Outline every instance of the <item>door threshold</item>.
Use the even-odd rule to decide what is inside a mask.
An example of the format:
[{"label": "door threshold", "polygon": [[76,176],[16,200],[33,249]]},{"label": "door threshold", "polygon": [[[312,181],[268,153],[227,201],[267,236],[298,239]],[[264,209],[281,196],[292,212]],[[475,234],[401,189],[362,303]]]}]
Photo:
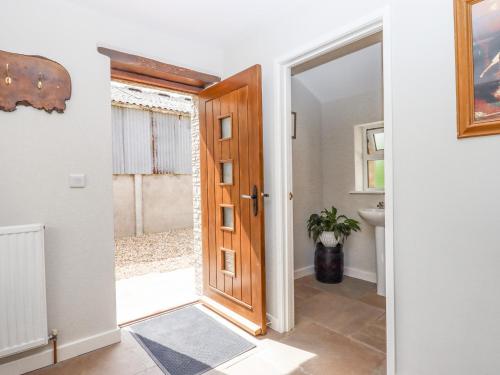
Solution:
[{"label": "door threshold", "polygon": [[167,313],[184,308],[185,307],[197,304],[201,302],[201,301],[202,300],[199,299],[189,302],[162,310],[157,311],[142,317],[121,323],[117,324],[119,328],[123,328],[139,322],[147,320]]},{"label": "door threshold", "polygon": [[227,320],[245,331],[250,334],[254,336],[258,336],[264,334],[263,329],[258,325],[243,317],[224,306],[213,300],[205,296],[200,297],[200,301],[203,305],[223,318]]}]

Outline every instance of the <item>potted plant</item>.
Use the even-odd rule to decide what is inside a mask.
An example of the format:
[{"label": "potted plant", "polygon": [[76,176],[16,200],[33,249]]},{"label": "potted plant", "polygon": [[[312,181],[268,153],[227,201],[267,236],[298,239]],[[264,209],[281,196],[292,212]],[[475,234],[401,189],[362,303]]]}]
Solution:
[{"label": "potted plant", "polygon": [[360,231],[359,222],[344,215],[337,215],[338,211],[334,206],[330,210],[326,209],[322,210],[320,214],[312,214],[307,222],[308,237],[312,237],[316,247],[314,260],[316,279],[321,282],[328,283],[340,283],[343,278],[343,258],[344,260],[343,246],[344,242],[353,231]]}]

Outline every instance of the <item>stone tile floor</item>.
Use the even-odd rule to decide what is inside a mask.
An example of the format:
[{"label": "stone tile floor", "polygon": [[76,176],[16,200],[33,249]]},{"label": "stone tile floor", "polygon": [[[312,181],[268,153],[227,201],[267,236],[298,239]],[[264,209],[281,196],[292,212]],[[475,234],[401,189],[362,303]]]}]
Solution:
[{"label": "stone tile floor", "polygon": [[[266,336],[255,338],[251,337],[201,306],[204,311],[256,344],[256,348],[230,361],[207,373],[211,375],[223,374],[236,375],[256,374],[263,375],[293,374],[320,375],[385,375],[386,358],[385,351],[385,299],[376,295],[376,285],[359,280],[346,277],[342,284],[331,285],[318,283],[313,276],[308,276],[296,281],[296,328],[292,331],[282,335],[270,329]],[[124,328],[122,332],[122,342],[31,373],[31,375],[159,375],[163,373]]]}]

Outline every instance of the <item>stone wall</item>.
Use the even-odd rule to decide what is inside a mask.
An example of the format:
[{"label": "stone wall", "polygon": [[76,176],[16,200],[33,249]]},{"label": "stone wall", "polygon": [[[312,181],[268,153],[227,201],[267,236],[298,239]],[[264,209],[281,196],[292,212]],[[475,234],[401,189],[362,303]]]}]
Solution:
[{"label": "stone wall", "polygon": [[203,260],[202,251],[201,206],[201,194],[200,157],[200,135],[199,128],[198,105],[198,99],[193,96],[193,110],[191,119],[192,151],[192,163],[193,169],[192,173],[193,193],[193,247],[195,254],[195,263],[196,291],[200,296],[202,293],[203,280],[202,275],[203,269],[202,258]]}]

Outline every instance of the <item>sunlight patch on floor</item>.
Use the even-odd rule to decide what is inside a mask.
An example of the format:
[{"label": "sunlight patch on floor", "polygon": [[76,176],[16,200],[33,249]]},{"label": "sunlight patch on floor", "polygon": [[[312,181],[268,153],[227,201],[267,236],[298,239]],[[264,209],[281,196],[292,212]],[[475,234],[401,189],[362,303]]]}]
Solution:
[{"label": "sunlight patch on floor", "polygon": [[116,281],[117,313],[117,320],[119,324],[144,317],[165,310],[198,300],[195,289],[195,275],[194,268],[190,267],[168,272],[160,273],[156,272],[120,280]]},{"label": "sunlight patch on floor", "polygon": [[237,357],[208,372],[207,375],[220,375],[224,374],[231,375],[268,375],[290,374],[298,370],[302,364],[317,356],[315,353],[309,352],[280,342],[269,338],[256,338],[237,327],[236,326],[200,304],[197,307],[215,319],[220,323],[254,344],[257,347]]}]

